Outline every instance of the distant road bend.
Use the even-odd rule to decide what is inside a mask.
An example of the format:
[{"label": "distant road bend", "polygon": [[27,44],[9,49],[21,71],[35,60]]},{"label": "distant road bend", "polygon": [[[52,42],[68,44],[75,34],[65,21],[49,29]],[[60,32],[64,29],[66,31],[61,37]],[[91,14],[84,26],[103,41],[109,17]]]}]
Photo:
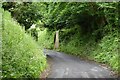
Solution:
[{"label": "distant road bend", "polygon": [[48,57],[50,60],[51,66],[51,70],[48,76],[48,78],[114,78],[111,75],[110,70],[104,67],[103,67],[96,63],[85,61],[81,60],[78,58],[74,56],[69,55],[59,52],[58,52],[51,50],[44,49],[44,54],[48,55]]}]

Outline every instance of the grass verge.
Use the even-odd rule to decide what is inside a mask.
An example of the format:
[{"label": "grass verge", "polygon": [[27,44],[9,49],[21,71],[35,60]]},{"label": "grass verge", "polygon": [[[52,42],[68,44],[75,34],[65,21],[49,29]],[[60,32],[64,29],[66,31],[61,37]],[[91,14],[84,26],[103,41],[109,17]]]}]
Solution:
[{"label": "grass verge", "polygon": [[46,58],[43,54],[42,49],[42,47],[38,46],[38,44],[34,41],[32,37],[25,33],[25,32],[20,25],[11,18],[11,14],[7,11],[4,11],[4,10],[0,8],[0,13],[1,11],[3,15],[3,19],[2,34],[2,78],[39,78],[40,75],[43,70],[45,69],[46,65]]}]

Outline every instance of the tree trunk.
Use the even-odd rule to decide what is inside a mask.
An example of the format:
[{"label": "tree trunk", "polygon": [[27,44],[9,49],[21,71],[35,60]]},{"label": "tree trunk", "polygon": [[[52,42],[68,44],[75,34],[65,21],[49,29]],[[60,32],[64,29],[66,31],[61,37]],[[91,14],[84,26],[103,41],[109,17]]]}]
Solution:
[{"label": "tree trunk", "polygon": [[56,31],[54,38],[54,49],[55,49],[59,48],[59,31]]}]

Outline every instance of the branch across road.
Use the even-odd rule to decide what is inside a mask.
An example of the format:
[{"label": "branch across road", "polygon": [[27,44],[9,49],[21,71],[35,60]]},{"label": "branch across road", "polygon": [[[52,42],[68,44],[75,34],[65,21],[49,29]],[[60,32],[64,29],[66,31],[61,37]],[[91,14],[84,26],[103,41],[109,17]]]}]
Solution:
[{"label": "branch across road", "polygon": [[44,54],[48,56],[46,57],[50,59],[48,59],[50,64],[51,64],[51,70],[48,76],[48,78],[113,78],[113,76],[111,76],[111,71],[107,68],[105,68],[94,62],[91,62],[90,60],[90,62],[82,60],[74,56],[66,54],[59,52],[58,52],[51,50],[44,49]]}]

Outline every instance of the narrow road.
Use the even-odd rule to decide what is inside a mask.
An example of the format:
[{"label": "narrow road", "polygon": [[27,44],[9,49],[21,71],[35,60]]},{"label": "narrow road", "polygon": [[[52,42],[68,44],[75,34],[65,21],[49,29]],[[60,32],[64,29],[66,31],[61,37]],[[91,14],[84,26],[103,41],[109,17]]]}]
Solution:
[{"label": "narrow road", "polygon": [[69,55],[59,52],[54,51],[52,50],[48,50],[44,49],[44,53],[46,54],[51,65],[51,70],[49,76],[48,74],[48,78],[112,78],[111,73],[110,75],[110,70],[106,69],[108,68],[103,67],[98,64],[94,62],[92,62],[84,61],[74,56]]}]

